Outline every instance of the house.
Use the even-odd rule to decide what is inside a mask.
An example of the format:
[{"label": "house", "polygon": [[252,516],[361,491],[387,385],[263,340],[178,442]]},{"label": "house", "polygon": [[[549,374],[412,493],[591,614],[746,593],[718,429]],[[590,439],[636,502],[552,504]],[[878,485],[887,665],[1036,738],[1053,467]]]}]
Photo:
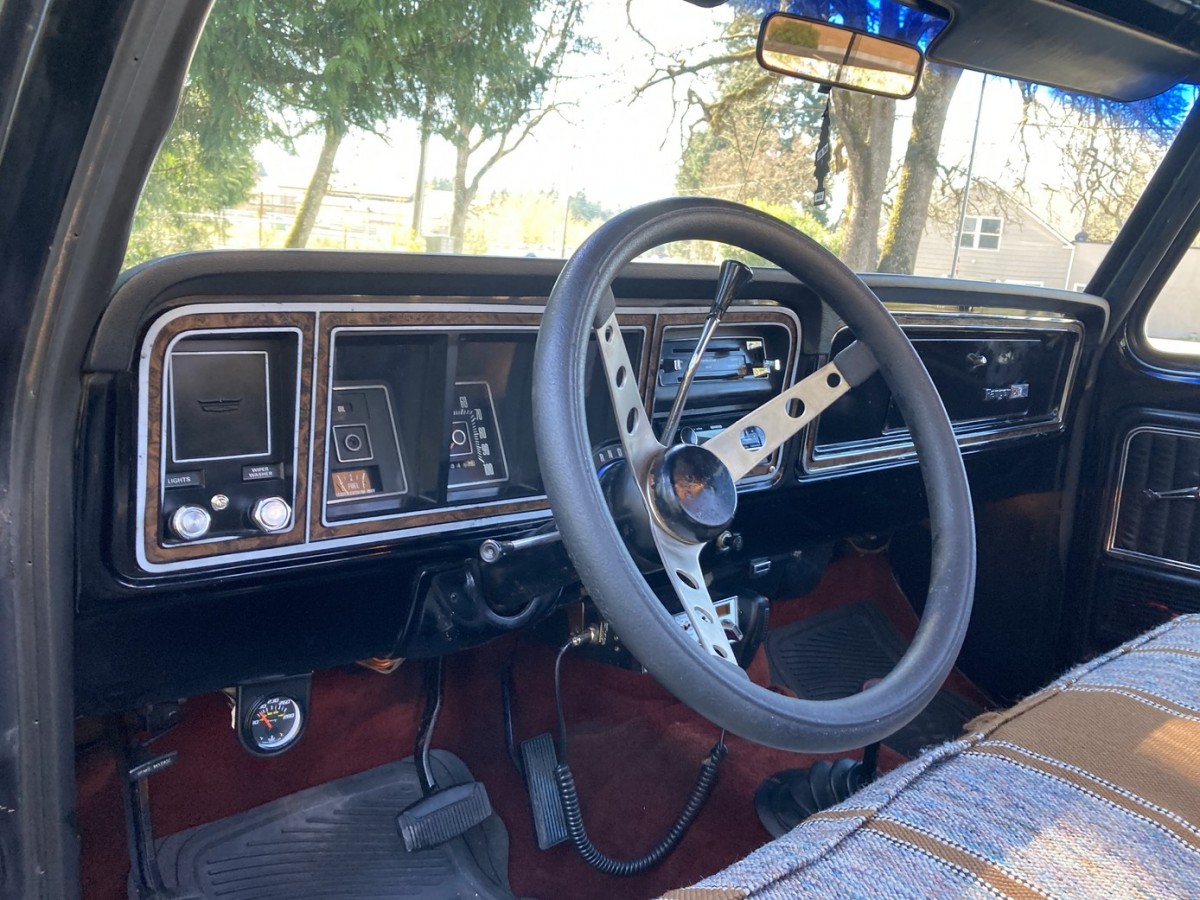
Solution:
[{"label": "house", "polygon": [[[959,208],[932,210],[919,246],[913,274],[941,277],[953,276],[966,279],[1084,291],[1111,246],[1108,242],[1089,241],[1084,233],[1069,239],[1007,193],[990,182],[978,180],[972,183],[968,206],[957,237],[958,249],[957,268],[954,255]],[[1147,320],[1147,334],[1162,341],[1197,341],[1195,302],[1195,285],[1200,284],[1200,246],[1190,248],[1155,301]]]},{"label": "house", "polygon": [[977,180],[972,183],[965,217],[961,217],[961,233],[956,232],[961,213],[956,205],[928,218],[917,255],[913,274],[1070,289],[1080,279],[1075,269],[1075,246],[1072,240],[1059,232],[1010,195],[989,182]]}]

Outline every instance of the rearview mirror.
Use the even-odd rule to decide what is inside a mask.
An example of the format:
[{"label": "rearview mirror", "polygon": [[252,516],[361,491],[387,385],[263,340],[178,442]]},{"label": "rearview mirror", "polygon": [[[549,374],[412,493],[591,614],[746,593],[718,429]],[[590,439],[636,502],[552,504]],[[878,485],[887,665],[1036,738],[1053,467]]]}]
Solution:
[{"label": "rearview mirror", "polygon": [[761,26],[757,50],[758,62],[768,70],[820,83],[898,99],[909,98],[915,93],[923,63],[922,53],[917,47],[845,27],[777,11],[767,16]]}]

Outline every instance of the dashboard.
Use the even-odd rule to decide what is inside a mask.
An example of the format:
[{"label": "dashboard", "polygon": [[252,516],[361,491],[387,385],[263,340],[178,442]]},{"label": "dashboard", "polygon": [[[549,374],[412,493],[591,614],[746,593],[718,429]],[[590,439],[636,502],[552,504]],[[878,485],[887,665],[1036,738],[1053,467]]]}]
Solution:
[{"label": "dashboard", "polygon": [[[533,356],[542,309],[561,265],[555,261],[239,250],[163,259],[133,271],[119,284],[93,336],[80,419],[78,515],[77,684],[80,709],[102,710],[375,656],[431,656],[478,644],[581,599],[570,561],[555,537],[532,435]],[[1107,307],[1098,299],[1062,291],[887,276],[866,276],[922,355],[954,423],[978,505],[1055,487],[1077,382],[1106,323]],[[798,549],[924,519],[923,489],[908,432],[880,375],[849,393],[741,480],[736,547],[706,562],[715,577],[769,595],[799,590]],[[682,439],[700,443],[821,365],[853,337],[819,296],[783,272],[759,269],[744,298],[733,305],[703,356],[682,423]],[[635,263],[614,282],[618,314],[645,406],[657,428],[666,419],[715,290],[716,268]],[[617,427],[596,355],[589,351],[583,401],[598,476],[621,458]],[[532,547],[497,562],[480,551],[487,545]]]},{"label": "dashboard", "polygon": [[[548,508],[537,466],[531,408],[534,351],[541,306],[454,298],[437,303],[390,301],[365,309],[349,303],[261,303],[252,310],[229,304],[187,304],[153,321],[142,346],[139,382],[136,556],[143,572],[163,572],[305,553],[314,548],[348,547],[387,538],[412,538],[462,527],[519,523],[544,517]],[[763,306],[732,310],[705,353],[684,427],[684,440],[702,441],[782,389],[793,377],[800,328],[797,316],[785,309]],[[619,316],[645,402],[661,426],[698,338],[705,309],[631,307]],[[618,432],[595,351],[591,352],[585,405],[598,469],[619,452]],[[743,479],[743,489],[766,486],[781,475],[778,451]]]}]

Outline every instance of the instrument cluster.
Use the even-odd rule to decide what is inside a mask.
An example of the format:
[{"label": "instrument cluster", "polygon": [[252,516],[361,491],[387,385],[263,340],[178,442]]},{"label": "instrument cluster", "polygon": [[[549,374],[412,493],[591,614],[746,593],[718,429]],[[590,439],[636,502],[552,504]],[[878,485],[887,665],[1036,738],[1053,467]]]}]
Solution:
[{"label": "instrument cluster", "polygon": [[[535,448],[530,398],[540,305],[408,303],[356,307],[345,304],[259,304],[254,308],[200,303],[179,307],[152,323],[141,353],[137,561],[143,571],[160,572],[248,561],[458,529],[545,519],[548,514]],[[684,422],[686,434],[697,443],[783,387],[794,368],[800,324],[781,307],[767,306],[754,311],[734,309],[705,357]],[[701,309],[647,307],[623,309],[619,316],[644,402],[659,426],[677,393],[679,356],[694,347],[704,317]],[[613,444],[619,435],[597,355],[590,350],[584,403],[593,447]],[[742,487],[769,485],[782,473],[776,453]]]}]

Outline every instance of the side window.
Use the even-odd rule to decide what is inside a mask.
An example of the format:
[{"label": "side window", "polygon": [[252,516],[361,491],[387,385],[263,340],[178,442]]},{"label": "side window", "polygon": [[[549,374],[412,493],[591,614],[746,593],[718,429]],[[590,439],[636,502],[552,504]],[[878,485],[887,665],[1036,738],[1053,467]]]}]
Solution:
[{"label": "side window", "polygon": [[1192,246],[1188,250],[1153,303],[1144,321],[1145,337],[1151,348],[1161,353],[1183,357],[1200,357],[1200,246]]},{"label": "side window", "polygon": [[1001,217],[983,216],[968,216],[963,219],[963,225],[960,237],[960,246],[964,248],[987,250],[999,250],[1002,227],[1002,221]]}]

